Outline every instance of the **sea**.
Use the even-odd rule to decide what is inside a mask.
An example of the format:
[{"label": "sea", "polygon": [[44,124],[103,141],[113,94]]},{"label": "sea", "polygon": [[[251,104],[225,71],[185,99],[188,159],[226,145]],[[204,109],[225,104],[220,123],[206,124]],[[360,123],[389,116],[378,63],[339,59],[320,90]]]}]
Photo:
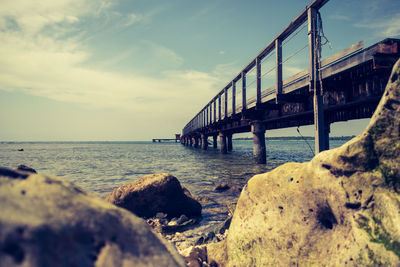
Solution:
[{"label": "sea", "polygon": [[[252,153],[252,140],[233,140],[233,151],[224,155],[212,147],[205,151],[197,148],[187,147],[175,142],[163,142],[159,143],[145,142],[0,142],[0,166],[14,168],[21,164],[27,165],[44,174],[61,177],[76,184],[83,189],[104,198],[115,189],[144,175],[158,173],[169,173],[178,178],[181,184],[189,190],[203,204],[202,219],[199,225],[204,226],[215,224],[225,220],[234,207],[240,194],[240,190],[252,176],[269,171],[287,162],[304,162],[313,158],[314,141],[297,140],[293,141],[283,140],[266,141],[267,157],[267,164],[255,164]],[[223,192],[216,192],[214,187],[225,182],[233,188],[239,188],[239,190],[230,190]],[[330,140],[330,148],[338,147],[347,142],[342,140]]]}]

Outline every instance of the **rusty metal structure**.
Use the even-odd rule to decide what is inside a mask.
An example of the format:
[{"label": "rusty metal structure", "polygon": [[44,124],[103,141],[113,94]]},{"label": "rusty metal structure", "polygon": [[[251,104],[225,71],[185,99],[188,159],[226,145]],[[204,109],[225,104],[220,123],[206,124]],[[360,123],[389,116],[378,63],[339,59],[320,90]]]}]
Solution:
[{"label": "rusty metal structure", "polygon": [[[324,60],[321,59],[321,35],[319,23],[320,18],[318,10],[329,0],[314,0],[279,34],[253,59],[187,123],[182,132],[181,139],[181,144],[208,149],[208,137],[213,137],[213,147],[217,149],[217,138],[219,137],[220,150],[223,154],[232,149],[232,135],[236,133],[253,132],[254,156],[257,163],[266,163],[265,131],[275,129],[315,124],[315,153],[329,149],[329,140],[330,124],[335,122],[366,118],[371,117],[383,93],[393,65],[400,56],[400,39],[385,39],[365,49],[363,41],[357,43]],[[309,68],[287,79],[282,80],[282,48],[285,40],[289,38],[295,31],[306,23],[308,31]],[[269,88],[262,89],[261,65],[262,59],[275,54],[275,85]],[[254,97],[247,98],[246,75],[253,70],[256,74],[256,91]],[[236,95],[236,85],[239,81],[241,85],[241,95]]]}]

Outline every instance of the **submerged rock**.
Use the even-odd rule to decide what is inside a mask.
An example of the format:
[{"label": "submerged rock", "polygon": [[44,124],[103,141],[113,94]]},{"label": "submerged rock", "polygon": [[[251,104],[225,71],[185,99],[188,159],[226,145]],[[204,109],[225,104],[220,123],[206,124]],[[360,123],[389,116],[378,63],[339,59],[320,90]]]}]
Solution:
[{"label": "submerged rock", "polygon": [[16,170],[18,171],[22,171],[32,173],[36,173],[38,172],[34,169],[28,166],[22,164],[18,166],[17,166]]},{"label": "submerged rock", "polygon": [[191,196],[187,189],[183,189],[178,179],[171,175],[166,173],[157,174],[146,175],[138,179],[127,184],[122,185],[107,196],[106,200],[120,207],[122,207],[134,213],[138,216],[146,218],[156,216],[157,213],[161,212],[167,214],[168,218],[179,217],[184,214],[189,217],[197,217],[201,216],[202,205]]},{"label": "submerged rock", "polygon": [[208,246],[209,257],[216,259],[221,265],[236,266],[342,266],[347,265],[356,266],[396,266],[400,264],[400,107],[400,60],[395,66],[383,96],[367,128],[364,133],[338,148],[320,153],[307,163],[287,163],[268,173],[257,175],[250,179],[240,195],[227,238],[221,244]]},{"label": "submerged rock", "polygon": [[0,201],[1,205],[0,220],[0,266],[184,266],[184,261],[172,246],[152,232],[142,219],[95,196],[84,192],[74,185],[59,178],[7,169],[0,167]]},{"label": "submerged rock", "polygon": [[225,191],[231,188],[227,183],[222,183],[220,184],[219,184],[215,187],[214,191],[221,192]]}]

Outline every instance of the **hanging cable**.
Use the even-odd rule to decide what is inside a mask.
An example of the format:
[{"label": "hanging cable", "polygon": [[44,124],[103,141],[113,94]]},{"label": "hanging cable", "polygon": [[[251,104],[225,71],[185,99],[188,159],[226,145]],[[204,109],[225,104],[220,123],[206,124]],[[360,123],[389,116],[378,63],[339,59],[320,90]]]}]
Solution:
[{"label": "hanging cable", "polygon": [[315,154],[313,150],[310,145],[304,137],[300,132],[299,129],[299,125],[296,130],[297,130],[298,133],[306,143],[310,149],[312,154],[315,156]]},{"label": "hanging cable", "polygon": [[332,45],[325,35],[323,29],[323,27],[321,15],[319,11],[317,12],[316,39],[316,44],[315,48],[317,51],[318,71],[318,78],[320,86],[320,95],[323,95],[323,90],[321,66],[322,50],[322,46],[328,44],[330,48],[331,49],[332,49]]}]

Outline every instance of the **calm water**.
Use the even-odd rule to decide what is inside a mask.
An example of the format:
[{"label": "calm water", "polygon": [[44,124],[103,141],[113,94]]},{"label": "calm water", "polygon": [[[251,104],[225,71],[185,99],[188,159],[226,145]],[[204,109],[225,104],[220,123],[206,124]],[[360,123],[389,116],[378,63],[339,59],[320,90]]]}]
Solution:
[{"label": "calm water", "polygon": [[[212,148],[206,151],[185,147],[180,144],[172,143],[133,142],[121,143],[4,143],[0,143],[0,166],[14,168],[20,164],[24,164],[33,168],[42,173],[62,177],[78,185],[85,190],[93,192],[103,198],[114,189],[143,175],[163,172],[167,172],[177,177],[182,184],[193,194],[203,198],[203,225],[225,219],[228,211],[227,207],[236,201],[238,194],[227,192],[218,193],[214,191],[215,186],[223,182],[242,187],[254,174],[263,173],[289,161],[303,162],[311,159],[313,155],[304,141],[267,141],[267,165],[258,165],[253,163],[252,150],[252,141],[233,141],[233,147],[234,151],[226,155],[222,155]],[[330,141],[331,148],[341,146],[345,141]],[[23,153],[16,150],[23,148]],[[315,145],[310,142],[311,148]]]}]

